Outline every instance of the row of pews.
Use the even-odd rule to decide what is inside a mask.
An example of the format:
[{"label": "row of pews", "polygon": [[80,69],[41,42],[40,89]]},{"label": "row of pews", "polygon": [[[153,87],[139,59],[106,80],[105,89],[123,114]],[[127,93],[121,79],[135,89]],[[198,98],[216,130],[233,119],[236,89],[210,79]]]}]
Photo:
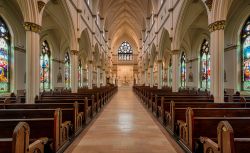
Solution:
[{"label": "row of pews", "polygon": [[117,91],[117,86],[107,86],[100,89],[86,90],[88,89],[80,90],[76,93],[64,92],[50,94],[50,92],[41,94],[36,100],[36,104],[12,103],[0,103],[0,153],[58,153],[63,152],[66,148],[73,140],[79,134],[110,100]]},{"label": "row of pews", "polygon": [[154,89],[143,86],[135,86],[132,88],[146,108],[153,113],[153,114],[176,139],[179,144],[186,150],[189,152],[200,153],[247,153],[250,145],[250,103],[244,98],[240,97],[240,95],[234,95],[233,97],[236,101],[223,103],[214,103],[213,95],[205,94],[189,93],[185,92],[173,93],[168,89]]}]

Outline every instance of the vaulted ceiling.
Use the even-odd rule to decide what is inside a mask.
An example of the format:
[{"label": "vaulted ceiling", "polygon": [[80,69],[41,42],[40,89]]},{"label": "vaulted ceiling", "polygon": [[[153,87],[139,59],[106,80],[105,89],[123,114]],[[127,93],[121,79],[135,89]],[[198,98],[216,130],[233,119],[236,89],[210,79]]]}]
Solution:
[{"label": "vaulted ceiling", "polygon": [[[126,40],[130,42],[135,47],[139,47],[140,43],[140,39],[142,39],[142,30],[144,30],[146,26],[146,19],[152,14],[153,8],[152,0],[104,0],[100,0],[99,3],[99,14],[104,20],[104,26],[106,31],[107,29],[108,33],[108,37],[111,41],[111,46],[116,47],[122,42],[120,41]],[[153,0],[154,1],[156,2],[158,0]]]}]

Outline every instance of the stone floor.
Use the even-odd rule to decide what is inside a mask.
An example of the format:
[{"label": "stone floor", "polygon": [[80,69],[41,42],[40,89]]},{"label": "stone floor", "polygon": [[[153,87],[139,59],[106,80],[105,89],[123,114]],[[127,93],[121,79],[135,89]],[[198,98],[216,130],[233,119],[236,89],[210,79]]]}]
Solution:
[{"label": "stone floor", "polygon": [[141,104],[133,92],[131,88],[119,88],[118,93],[113,97],[111,101],[104,109],[94,122],[87,130],[83,132],[65,152],[68,153],[181,153],[183,152],[175,142],[168,134],[152,117]]}]

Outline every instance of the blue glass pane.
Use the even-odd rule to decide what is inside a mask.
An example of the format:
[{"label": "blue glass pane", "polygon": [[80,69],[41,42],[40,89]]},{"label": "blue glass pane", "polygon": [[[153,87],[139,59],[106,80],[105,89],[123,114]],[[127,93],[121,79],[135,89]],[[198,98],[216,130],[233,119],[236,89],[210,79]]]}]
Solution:
[{"label": "blue glass pane", "polygon": [[49,90],[50,88],[50,51],[49,46],[47,42],[48,41],[44,41],[42,44],[42,49],[40,57],[40,88],[42,91]]},{"label": "blue glass pane", "polygon": [[125,41],[125,42],[122,43],[118,50],[118,60],[126,61],[130,61],[133,60],[133,52],[132,48],[129,43]]},{"label": "blue glass pane", "polygon": [[9,75],[10,77],[9,66],[9,60],[10,60],[9,56],[10,50],[9,52],[10,46],[10,36],[9,31],[4,21],[0,17],[0,93],[7,92],[10,90],[10,82]]}]

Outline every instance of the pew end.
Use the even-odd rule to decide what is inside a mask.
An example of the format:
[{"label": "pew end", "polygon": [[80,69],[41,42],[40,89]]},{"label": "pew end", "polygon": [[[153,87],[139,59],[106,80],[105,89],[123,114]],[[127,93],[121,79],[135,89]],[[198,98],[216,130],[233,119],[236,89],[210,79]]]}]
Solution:
[{"label": "pew end", "polygon": [[41,138],[30,144],[29,143],[30,129],[29,125],[25,122],[19,122],[17,126],[15,128],[13,133],[12,144],[12,153],[31,153],[35,152],[44,153],[44,148],[48,141],[48,138],[46,137]]},{"label": "pew end", "polygon": [[45,144],[49,143],[48,142],[48,138],[46,137],[42,138],[41,138],[37,140],[31,144],[29,145],[29,149],[28,149],[30,153],[36,153],[34,152],[44,153],[45,149]]},{"label": "pew end", "polygon": [[203,137],[200,138],[200,140],[203,144],[204,152],[224,153],[236,153],[235,150],[234,145],[234,135],[232,126],[230,125],[228,121],[220,121],[217,128],[217,139],[218,143],[215,142],[209,138]]}]

